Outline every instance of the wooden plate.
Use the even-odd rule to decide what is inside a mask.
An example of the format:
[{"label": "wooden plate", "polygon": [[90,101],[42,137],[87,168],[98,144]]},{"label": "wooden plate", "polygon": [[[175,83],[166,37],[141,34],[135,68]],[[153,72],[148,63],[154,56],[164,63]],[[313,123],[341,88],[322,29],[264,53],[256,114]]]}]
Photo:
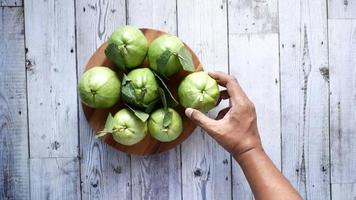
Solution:
[{"label": "wooden plate", "polygon": [[[132,154],[143,155],[148,155],[163,152],[175,147],[183,142],[187,137],[191,135],[196,126],[184,115],[184,108],[179,105],[175,108],[180,114],[183,120],[183,132],[177,139],[171,142],[160,142],[152,137],[148,134],[142,141],[134,145],[130,146],[121,145],[113,139],[112,134],[108,134],[101,138],[107,144],[120,151]],[[105,122],[109,112],[113,115],[119,110],[124,107],[123,103],[121,101],[111,109],[94,109],[82,104],[86,118],[97,135],[99,130],[103,130]],[[86,66],[85,71],[95,66],[106,66],[118,72],[118,68],[107,58],[104,52],[108,42],[106,42],[100,46],[92,56]],[[177,99],[177,89],[181,80],[188,74],[182,70],[171,77],[166,83],[175,97]],[[158,30],[142,28],[141,30],[149,42],[150,43],[156,38],[167,33]],[[202,70],[201,64],[195,53],[185,44],[185,45],[189,50],[191,52],[196,70],[198,71]],[[147,57],[142,65],[144,67],[148,67]]]}]

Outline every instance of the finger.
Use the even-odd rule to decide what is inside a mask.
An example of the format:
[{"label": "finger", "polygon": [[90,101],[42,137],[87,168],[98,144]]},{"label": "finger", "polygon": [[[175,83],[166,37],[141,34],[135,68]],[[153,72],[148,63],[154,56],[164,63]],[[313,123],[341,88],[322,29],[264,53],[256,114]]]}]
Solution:
[{"label": "finger", "polygon": [[240,102],[244,101],[247,97],[246,95],[240,86],[238,82],[234,77],[222,72],[214,71],[208,73],[213,78],[222,86],[226,87],[228,93],[231,98],[232,105],[233,104],[237,104]]},{"label": "finger", "polygon": [[206,130],[210,130],[212,129],[208,126],[211,125],[216,121],[208,117],[204,114],[198,110],[191,108],[187,108],[185,111],[186,116],[190,119],[196,124]]},{"label": "finger", "polygon": [[222,101],[220,100],[225,100],[230,98],[229,94],[228,94],[227,90],[222,90],[221,92],[220,90],[220,95],[218,100],[216,104],[216,105],[220,105],[218,104]]},{"label": "finger", "polygon": [[227,107],[219,111],[219,112],[217,116],[215,119],[218,120],[222,119],[226,114],[227,113],[228,113],[231,107]]}]

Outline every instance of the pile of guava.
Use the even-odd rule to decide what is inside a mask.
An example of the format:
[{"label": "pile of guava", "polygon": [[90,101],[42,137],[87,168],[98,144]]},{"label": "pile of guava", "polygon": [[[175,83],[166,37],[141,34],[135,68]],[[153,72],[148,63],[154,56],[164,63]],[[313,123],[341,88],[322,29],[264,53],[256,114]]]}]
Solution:
[{"label": "pile of guava", "polygon": [[[176,36],[165,34],[158,37],[150,43],[141,30],[131,26],[122,26],[114,31],[108,40],[105,55],[117,66],[114,70],[106,66],[96,66],[89,69],[81,76],[78,86],[79,95],[84,105],[97,109],[106,109],[111,108],[117,104],[125,104],[124,108],[113,115],[109,113],[104,128],[96,137],[101,137],[110,133],[115,141],[123,145],[133,145],[139,143],[148,135],[161,142],[170,142],[178,138],[183,131],[183,122],[181,116],[174,108],[179,105],[185,108],[194,108],[206,112],[215,107],[219,97],[219,89],[216,81],[203,71],[196,72],[191,53],[181,40]],[[180,83],[178,89],[178,102],[172,93],[167,81],[181,71],[186,71],[188,75]],[[149,62],[148,67],[142,67],[145,60]]]}]

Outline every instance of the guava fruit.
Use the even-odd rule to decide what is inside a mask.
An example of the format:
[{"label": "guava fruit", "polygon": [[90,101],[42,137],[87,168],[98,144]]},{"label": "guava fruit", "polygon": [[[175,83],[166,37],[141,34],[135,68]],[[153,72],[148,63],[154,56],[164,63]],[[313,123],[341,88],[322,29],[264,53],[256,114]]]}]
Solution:
[{"label": "guava fruit", "polygon": [[[158,90],[159,86],[154,74],[149,68],[138,68],[140,69],[135,69],[130,72],[127,76],[125,75],[122,82],[122,97],[123,101],[142,109],[146,109],[152,107],[152,105],[159,101],[160,99],[159,91]],[[145,111],[148,112],[150,111]]]},{"label": "guava fruit", "polygon": [[147,126],[147,122],[144,122],[137,118],[132,111],[126,108],[119,110],[115,115],[114,114],[112,125],[112,131],[113,139],[117,142],[123,145],[133,145],[141,141],[146,135],[148,131]]},{"label": "guava fruit", "polygon": [[136,67],[140,65],[144,60],[146,56],[148,48],[148,42],[143,33],[138,29],[134,27],[125,25],[119,28],[114,31],[111,35],[108,40],[108,46],[105,51],[106,56],[117,65],[122,69],[127,69],[125,68],[131,69]]},{"label": "guava fruit", "polygon": [[180,136],[183,130],[182,120],[178,112],[171,108],[166,109],[162,108],[155,111],[151,114],[149,119],[148,122],[148,129],[151,136],[158,140],[162,142],[169,142],[174,140]]},{"label": "guava fruit", "polygon": [[186,108],[194,108],[199,110],[203,112],[206,112],[216,106],[220,94],[217,82],[205,72],[200,72],[195,72],[190,74],[183,79],[178,88],[178,93],[179,101],[182,106]]},{"label": "guava fruit", "polygon": [[83,103],[90,107],[95,108],[107,108],[111,107],[119,101],[120,97],[120,93],[121,83],[118,76],[114,71],[107,67],[100,66],[96,66],[88,70],[84,73],[80,79],[78,87],[80,97]]},{"label": "guava fruit", "polygon": [[[162,76],[168,77],[176,73],[182,68],[178,55],[179,51],[184,45],[182,41],[177,37],[172,35],[162,35],[153,41],[150,45],[148,51],[148,59],[150,64],[150,68],[152,69],[160,75],[164,75]],[[166,59],[163,64],[160,65],[160,60],[158,59],[162,58],[162,54]]]}]

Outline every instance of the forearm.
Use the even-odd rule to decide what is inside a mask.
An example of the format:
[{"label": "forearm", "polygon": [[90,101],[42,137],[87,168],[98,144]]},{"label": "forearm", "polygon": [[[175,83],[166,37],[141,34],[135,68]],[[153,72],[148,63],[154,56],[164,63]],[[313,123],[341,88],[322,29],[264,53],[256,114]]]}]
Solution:
[{"label": "forearm", "polygon": [[297,199],[301,199],[298,193],[289,182],[281,173],[276,167],[266,154],[261,148],[256,148],[251,150],[240,155],[234,155],[235,160],[239,163],[248,181],[256,199],[288,199],[292,200]]}]

